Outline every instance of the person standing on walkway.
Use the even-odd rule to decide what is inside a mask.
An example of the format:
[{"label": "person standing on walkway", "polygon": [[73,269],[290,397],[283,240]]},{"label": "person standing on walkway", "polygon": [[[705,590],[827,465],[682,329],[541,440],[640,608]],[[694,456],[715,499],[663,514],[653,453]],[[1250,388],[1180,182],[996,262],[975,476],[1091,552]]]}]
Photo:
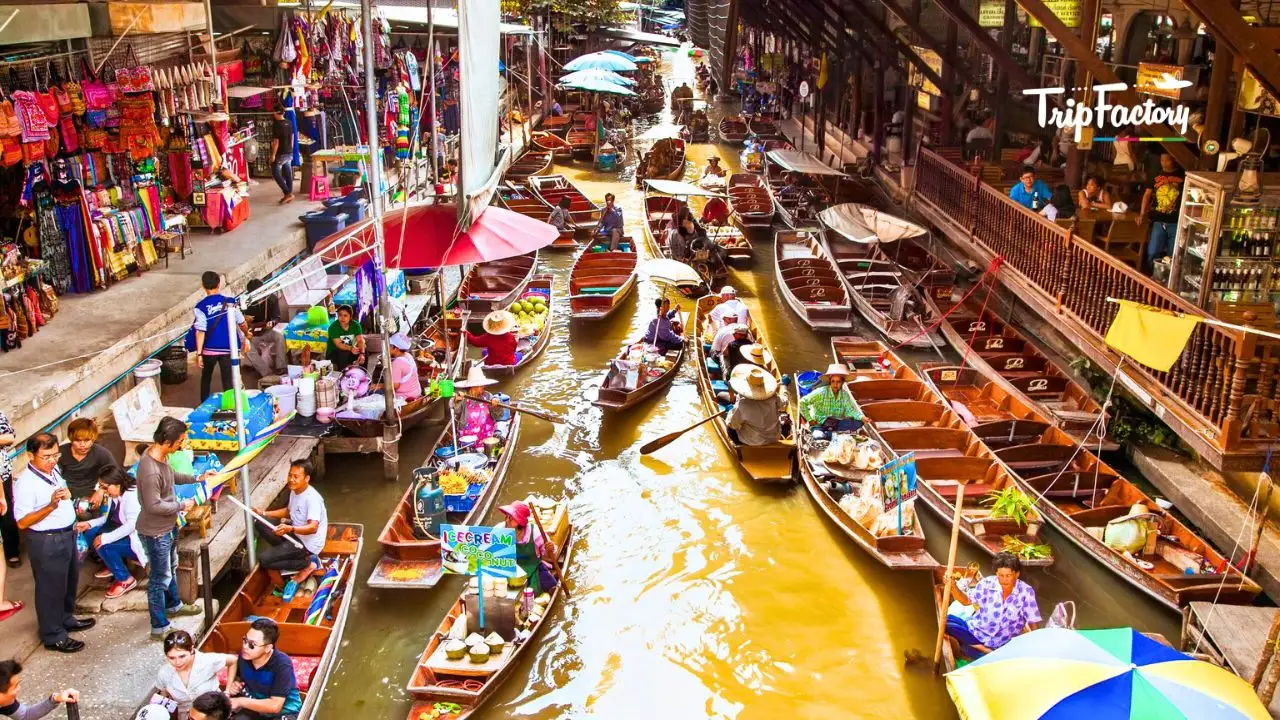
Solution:
[{"label": "person standing on walkway", "polygon": [[284,204],[292,202],[294,198],[293,187],[293,167],[292,163],[294,146],[294,127],[285,117],[284,110],[276,110],[273,116],[271,148],[272,164],[272,175],[281,190],[283,195],[279,203]]},{"label": "person standing on walkway", "polygon": [[67,689],[59,693],[55,693],[36,704],[30,705],[19,702],[17,698],[21,688],[21,674],[24,667],[16,660],[0,660],[0,716],[17,720],[38,720],[48,715],[56,709],[58,705],[65,703],[77,703],[79,699],[79,692],[73,689]]},{"label": "person standing on walkway", "polygon": [[194,500],[177,501],[174,490],[175,484],[191,484],[213,475],[212,471],[198,478],[176,472],[168,463],[168,456],[183,447],[187,434],[186,422],[167,415],[162,418],[153,435],[153,443],[142,456],[137,469],[137,487],[141,502],[141,512],[135,525],[149,565],[148,603],[152,639],[161,640],[171,629],[169,619],[175,616],[196,615],[202,612],[198,605],[182,603],[178,594],[176,575],[178,562],[177,545],[177,522],[179,511],[187,511],[194,507]]},{"label": "person standing on walkway", "polygon": [[23,609],[23,603],[5,600],[6,566],[15,568],[20,565],[20,535],[13,512],[12,472],[9,448],[15,443],[15,433],[6,415],[0,410],[0,485],[3,489],[0,493],[0,535],[3,539],[5,563],[0,564],[0,622]]},{"label": "person standing on walkway", "polygon": [[105,468],[119,464],[109,450],[96,442],[100,434],[99,425],[91,418],[81,417],[71,422],[67,430],[68,442],[62,444],[58,467],[72,494],[73,500],[89,499],[90,507],[95,511],[101,506],[103,499],[98,489],[98,479]]},{"label": "person standing on walkway", "polygon": [[1163,152],[1160,156],[1160,170],[1146,189],[1142,198],[1138,220],[1140,227],[1146,219],[1152,220],[1145,256],[1144,270],[1150,275],[1156,260],[1167,256],[1171,253],[1177,230],[1177,223],[1181,208],[1182,193],[1185,180],[1185,171],[1178,167],[1171,154]]},{"label": "person standing on walkway", "polygon": [[200,390],[202,402],[210,396],[213,368],[218,366],[223,390],[230,389],[232,382],[230,351],[230,333],[238,329],[240,333],[240,348],[248,348],[248,329],[245,319],[233,299],[221,293],[222,278],[217,272],[207,271],[202,274],[201,282],[206,296],[195,304],[194,319],[196,363],[201,370]]},{"label": "person standing on walkway", "polygon": [[84,649],[84,642],[69,637],[67,633],[90,629],[96,622],[91,618],[80,619],[74,616],[80,566],[74,526],[76,518],[70,492],[57,468],[60,452],[57,437],[43,432],[31,437],[26,444],[29,460],[27,467],[14,482],[14,511],[18,526],[24,531],[35,585],[35,602],[40,636],[45,648],[59,652],[72,653]]}]

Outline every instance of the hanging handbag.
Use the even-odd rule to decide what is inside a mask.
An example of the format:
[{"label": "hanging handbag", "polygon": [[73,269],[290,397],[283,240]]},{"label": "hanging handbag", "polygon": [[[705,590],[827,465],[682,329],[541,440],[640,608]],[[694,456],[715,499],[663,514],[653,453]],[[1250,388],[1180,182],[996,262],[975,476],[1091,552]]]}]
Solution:
[{"label": "hanging handbag", "polygon": [[94,128],[86,128],[81,135],[81,143],[83,147],[89,150],[99,150],[103,148],[106,142],[107,134],[105,130]]},{"label": "hanging handbag", "polygon": [[71,107],[70,111],[72,115],[82,116],[86,109],[85,101],[82,88],[81,83],[73,78],[74,74],[71,66],[68,62],[67,68],[68,74],[68,80],[63,84],[63,88],[68,98]]},{"label": "hanging handbag", "polygon": [[59,118],[61,114],[59,104],[56,98],[52,92],[35,92],[36,103],[48,121],[49,125],[54,126],[58,123]]},{"label": "hanging handbag", "polygon": [[81,88],[83,92],[86,110],[104,110],[112,104],[111,95],[105,83],[101,82],[90,67],[86,60],[82,58],[81,63],[82,75]]},{"label": "hanging handbag", "polygon": [[0,139],[0,166],[7,167],[13,166],[22,162],[23,158],[23,151],[22,144],[17,137],[4,137]]},{"label": "hanging handbag", "polygon": [[17,137],[21,135],[21,127],[18,121],[16,112],[11,101],[6,98],[0,101],[0,137]]},{"label": "hanging handbag", "polygon": [[122,92],[129,93],[149,92],[154,90],[155,86],[151,68],[140,63],[133,45],[129,44],[127,48],[128,56],[134,64],[130,67],[116,69],[116,80]]},{"label": "hanging handbag", "polygon": [[46,316],[51,317],[57,313],[59,309],[59,302],[57,294],[53,286],[45,282],[37,276],[37,281],[40,289],[41,303],[41,307]]},{"label": "hanging handbag", "polygon": [[61,136],[63,147],[67,153],[75,153],[79,147],[79,140],[77,131],[71,115],[64,115],[59,123],[59,132]]}]

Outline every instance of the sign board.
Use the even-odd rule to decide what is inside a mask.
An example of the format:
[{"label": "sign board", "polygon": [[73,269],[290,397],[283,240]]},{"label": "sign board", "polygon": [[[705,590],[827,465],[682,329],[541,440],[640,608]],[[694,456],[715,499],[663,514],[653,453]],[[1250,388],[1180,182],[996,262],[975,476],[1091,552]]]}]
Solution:
[{"label": "sign board", "polygon": [[909,452],[883,465],[880,470],[880,476],[883,489],[883,495],[884,511],[889,512],[915,497],[917,492],[917,480],[915,458],[914,452]]},{"label": "sign board", "polygon": [[[1070,28],[1080,27],[1081,18],[1080,0],[1044,0],[1044,4],[1065,25]],[[987,28],[1001,28],[1005,26],[1004,17],[1005,4],[1004,0],[982,0],[979,6],[978,19],[980,27]],[[1027,12],[1027,20],[1030,27],[1042,27],[1044,26]],[[1015,14],[1020,13],[1021,9],[1015,8]]]},{"label": "sign board", "polygon": [[1134,88],[1137,92],[1172,99],[1194,99],[1189,96],[1189,86],[1179,87],[1182,81],[1191,81],[1193,85],[1199,74],[1199,66],[1182,66],[1140,62],[1138,66],[1136,82]]},{"label": "sign board", "polygon": [[979,26],[983,28],[1002,28],[1004,24],[1005,3],[1004,0],[982,0],[979,6],[978,15]]},{"label": "sign board", "polygon": [[1251,69],[1246,67],[1240,82],[1237,98],[1237,108],[1246,111],[1274,117],[1280,117],[1280,101],[1266,89]]},{"label": "sign board", "polygon": [[481,526],[472,526],[441,524],[441,543],[442,565],[446,573],[511,578],[517,574],[515,529]]},{"label": "sign board", "polygon": [[[914,64],[908,63],[908,83],[919,90],[916,96],[917,106],[927,111],[933,111],[935,99],[941,97],[941,91],[934,83],[925,78],[922,72]],[[941,77],[943,65],[942,59],[937,52],[920,46],[912,46],[912,48],[931,70]]]},{"label": "sign board", "polygon": [[801,98],[806,98],[809,94],[809,85],[807,81],[801,81],[799,86],[798,93]]},{"label": "sign board", "polygon": [[106,3],[111,32],[114,36],[122,36],[130,32],[141,35],[146,34],[189,31],[194,30],[204,31],[207,27],[204,3],[195,2],[113,2]]}]

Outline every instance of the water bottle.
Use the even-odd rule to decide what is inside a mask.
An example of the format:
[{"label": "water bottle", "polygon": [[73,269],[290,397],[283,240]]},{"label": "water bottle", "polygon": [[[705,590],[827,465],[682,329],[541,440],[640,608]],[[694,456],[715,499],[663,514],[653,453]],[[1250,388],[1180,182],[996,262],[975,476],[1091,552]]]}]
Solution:
[{"label": "water bottle", "polygon": [[523,617],[528,618],[532,610],[534,603],[534,594],[532,588],[526,584],[521,593],[521,609]]}]

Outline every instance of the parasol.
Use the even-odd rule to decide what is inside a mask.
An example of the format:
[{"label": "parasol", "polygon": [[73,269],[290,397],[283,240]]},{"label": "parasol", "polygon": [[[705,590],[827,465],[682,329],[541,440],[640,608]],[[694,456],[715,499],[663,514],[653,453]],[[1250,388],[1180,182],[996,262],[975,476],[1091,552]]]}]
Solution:
[{"label": "parasol", "polygon": [[641,277],[660,285],[683,286],[699,286],[703,284],[703,280],[693,268],[686,264],[675,260],[662,258],[647,260],[639,265],[637,270]]},{"label": "parasol", "polygon": [[628,78],[611,71],[598,69],[590,69],[570,73],[561,77],[558,83],[565,84],[592,80],[605,82],[626,87],[633,86],[637,83],[634,79]]},{"label": "parasol", "polygon": [[609,52],[598,52],[587,54],[574,59],[564,65],[564,70],[568,72],[575,72],[581,70],[599,69],[617,72],[635,71],[637,67],[636,63],[629,59]]},{"label": "parasol", "polygon": [[645,64],[653,62],[653,58],[645,56],[637,56],[629,54],[619,50],[611,50],[613,49],[601,51],[604,53],[622,57],[638,65]]},{"label": "parasol", "polygon": [[591,92],[605,93],[628,96],[635,96],[636,93],[626,88],[611,82],[605,80],[594,78],[586,78],[575,82],[561,82],[560,86],[565,88],[581,90]]}]

